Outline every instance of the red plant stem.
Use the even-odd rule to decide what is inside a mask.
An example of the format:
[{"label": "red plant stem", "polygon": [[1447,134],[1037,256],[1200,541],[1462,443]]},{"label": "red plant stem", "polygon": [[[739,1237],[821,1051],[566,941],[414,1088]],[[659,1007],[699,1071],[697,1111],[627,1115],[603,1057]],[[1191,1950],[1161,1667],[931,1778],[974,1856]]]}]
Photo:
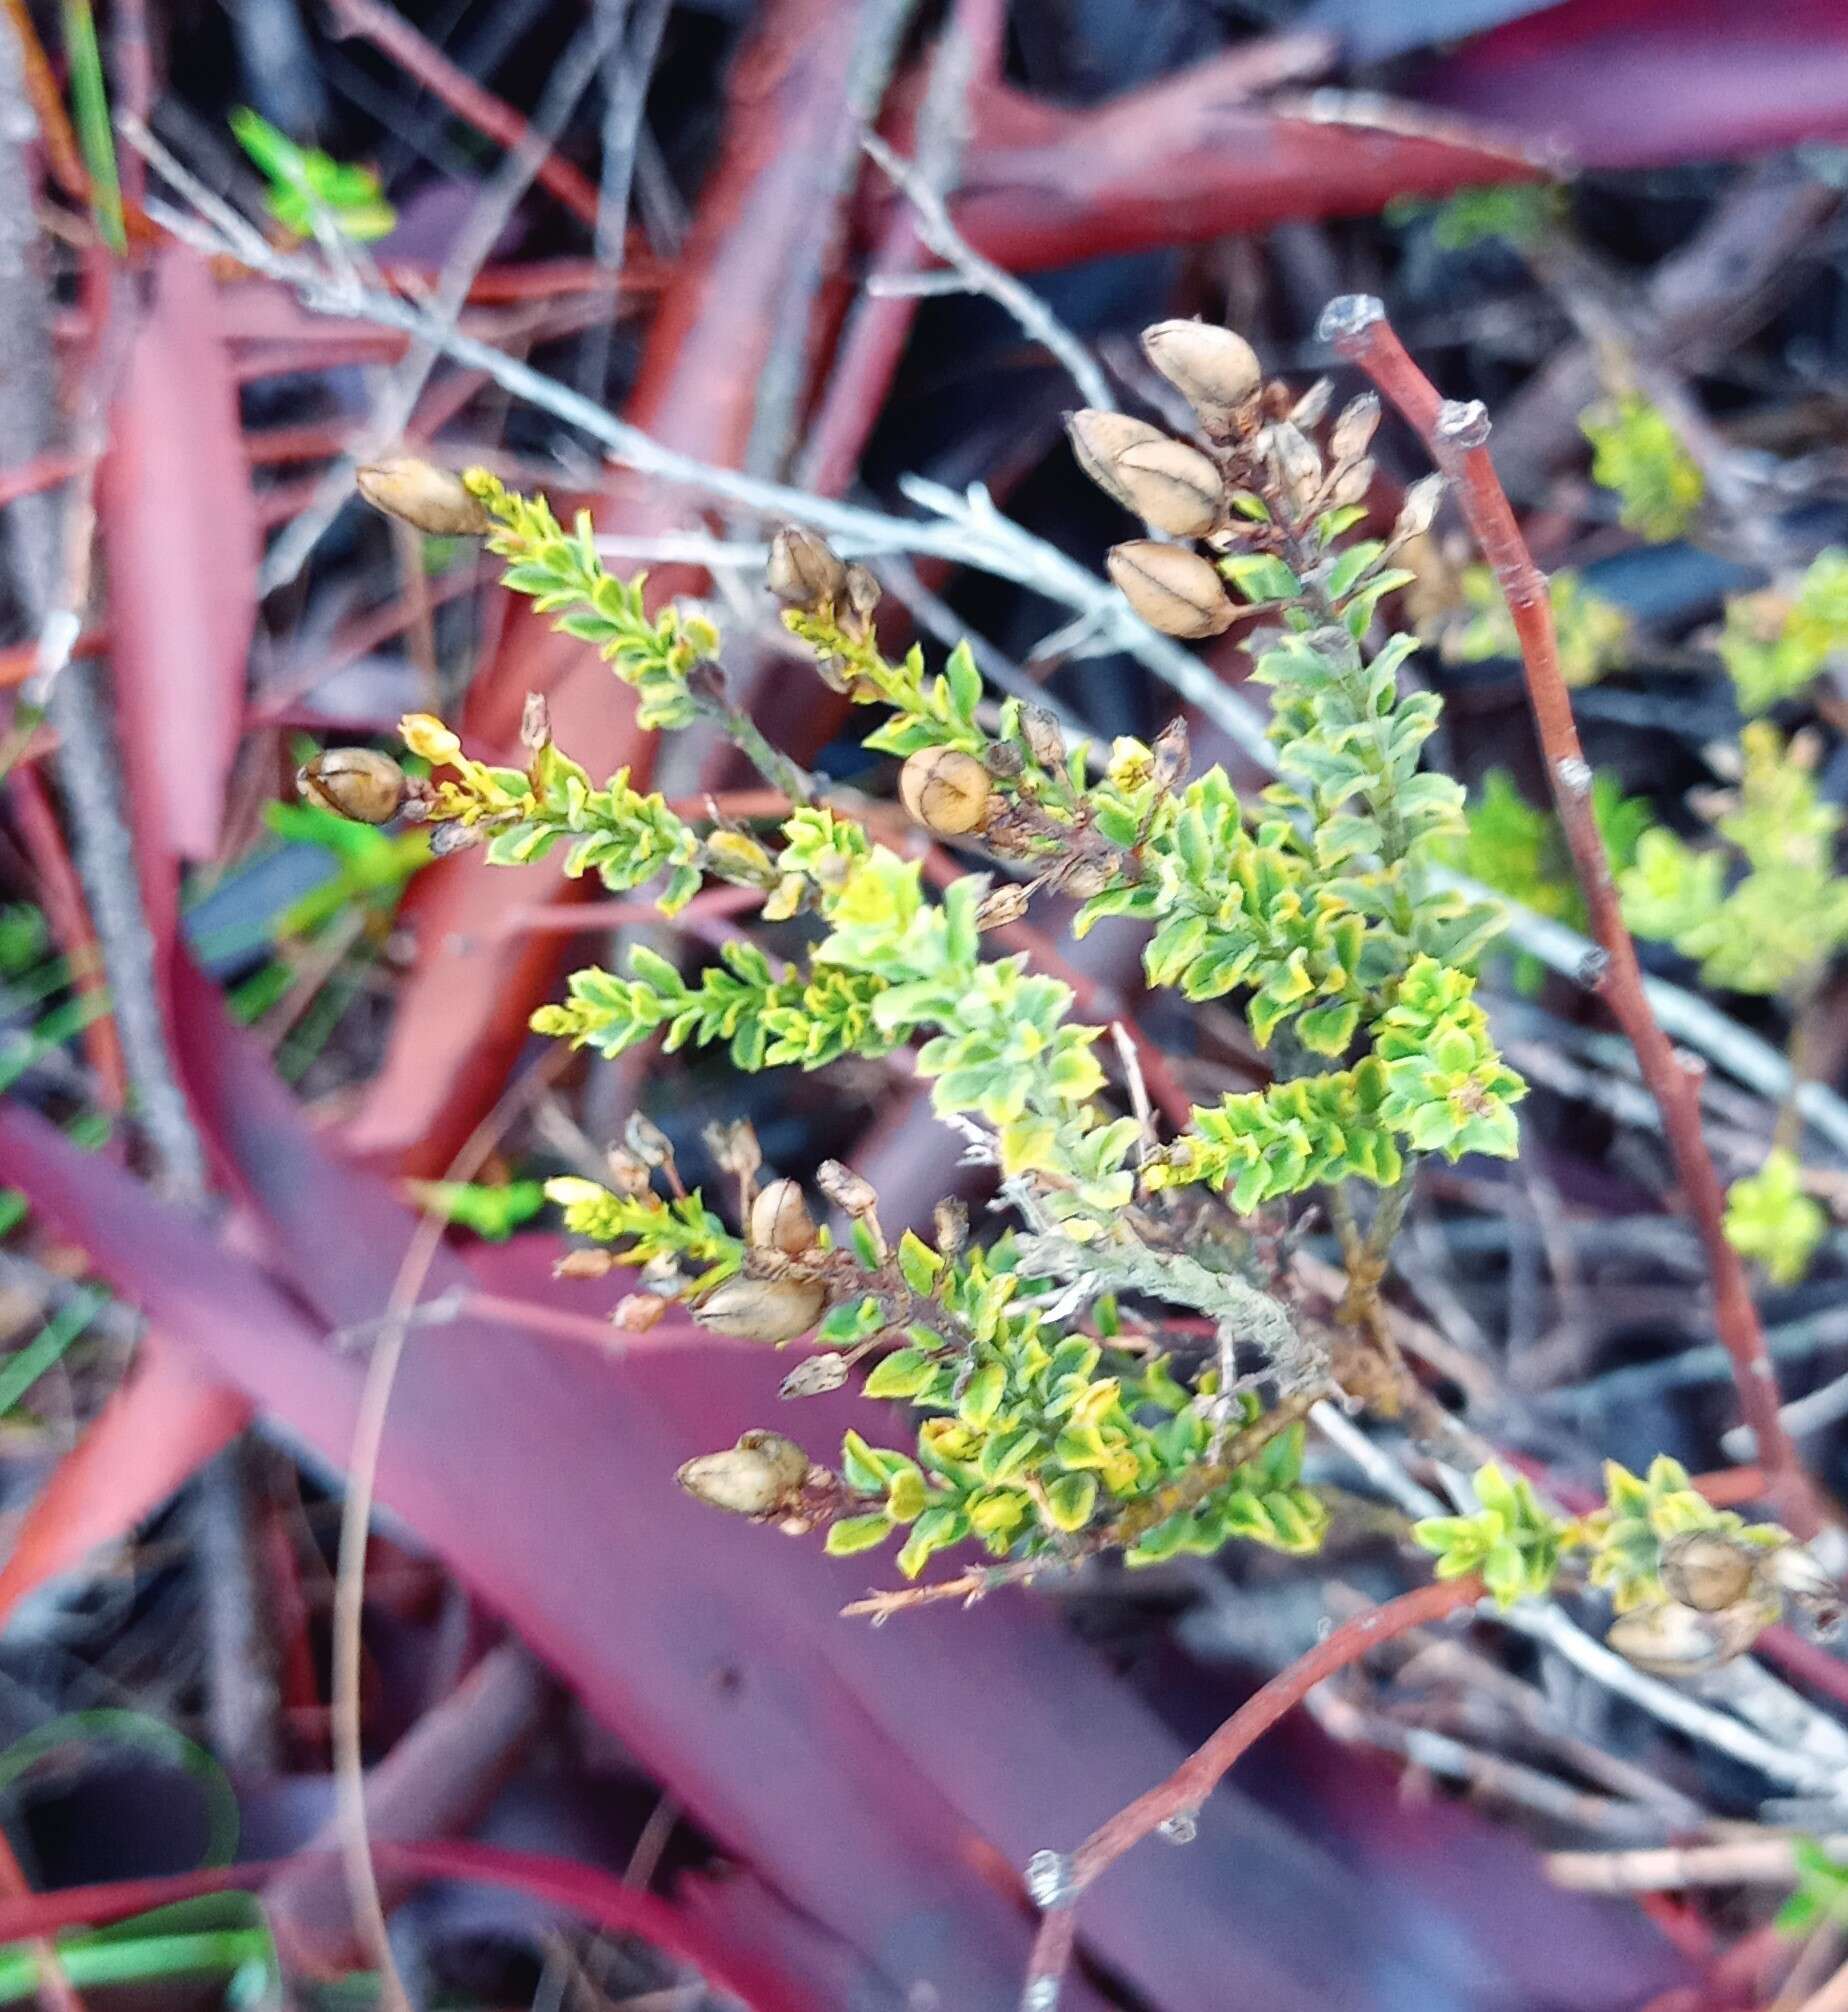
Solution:
[{"label": "red plant stem", "polygon": [[89,202],[90,181],[65,108],[57,77],[37,34],[26,0],[4,0],[5,11],[19,42],[27,93],[37,121],[49,176],[66,196],[79,203]]},{"label": "red plant stem", "polygon": [[10,793],[20,834],[37,872],[42,905],[67,963],[73,989],[86,998],[100,999],[105,1010],[86,1025],[82,1037],[89,1064],[97,1079],[99,1100],[112,1112],[120,1113],[127,1105],[127,1073],[117,1028],[109,1005],[107,976],[83,887],[70,858],[43,779],[35,765],[17,764],[10,779]]},{"label": "red plant stem", "polygon": [[1084,1890],[1118,1858],[1169,1820],[1196,1813],[1226,1773],[1252,1745],[1324,1679],[1355,1662],[1377,1646],[1476,1603],[1486,1592],[1480,1577],[1473,1575],[1430,1583],[1348,1619],[1256,1692],[1164,1781],[1106,1820],[1072,1855],[1066,1873],[1064,1897],[1044,1909],[1029,1964],[1023,2012],[1052,2012],[1072,1954],[1076,1933],[1076,1902]]},{"label": "red plant stem", "polygon": [[53,450],[38,455],[28,462],[0,471],[0,508],[23,497],[59,486],[83,467],[85,457],[68,451]]},{"label": "red plant stem", "polygon": [[[37,1968],[37,1998],[42,2012],[85,2012],[84,2003],[69,1980],[54,1943],[48,1935],[29,1938],[28,1948]],[[9,1840],[0,1832],[0,1892],[10,1899],[30,1897],[32,1890]]]},{"label": "red plant stem", "polygon": [[[588,295],[607,298],[611,285],[608,270],[592,259],[537,259],[523,265],[495,265],[482,268],[471,283],[466,298],[471,307],[557,301],[566,297]],[[626,251],[617,288],[623,297],[658,294],[666,284],[668,272],[640,240]],[[430,293],[440,282],[442,268],[434,264],[390,259],[380,264],[381,275],[391,289],[414,298]]]},{"label": "red plant stem", "polygon": [[1321,329],[1339,355],[1358,366],[1421,435],[1439,468],[1450,477],[1466,520],[1502,590],[1520,642],[1529,701],[1554,801],[1603,960],[1588,982],[1601,993],[1636,1053],[1639,1069],[1660,1111],[1682,1194],[1699,1234],[1714,1298],[1716,1330],[1730,1360],[1744,1420],[1752,1430],[1772,1501],[1799,1537],[1812,1537],[1820,1525],[1813,1488],[1779,1414],[1779,1391],[1742,1262],[1724,1232],[1725,1191],[1703,1138],[1699,1086],[1705,1067],[1676,1051],[1655,1018],[1591,806],[1592,772],[1584,757],[1558,655],[1546,580],[1534,563],[1486,449],[1488,421],[1481,407],[1444,401],[1392,331],[1377,300],[1354,295],[1330,304]]},{"label": "red plant stem", "polygon": [[[38,671],[41,655],[39,643],[32,642],[0,647],[0,690],[25,684]],[[95,628],[83,631],[71,648],[70,657],[86,659],[101,655],[108,647],[109,638],[107,629]]]},{"label": "red plant stem", "polygon": [[[799,1999],[763,1959],[734,1951],[699,1919],[656,1895],[631,1887],[600,1867],[552,1855],[460,1840],[379,1841],[375,1848],[382,1867],[407,1879],[470,1882],[520,1893],[575,1914],[612,1934],[636,1936],[675,1958],[755,2012],[794,2012]],[[60,1889],[42,1894],[0,1894],[0,1937],[12,1941],[80,1926],[95,1927],[208,1893],[258,1890],[273,1878],[331,1858],[331,1854],[309,1851],[286,1858]]]},{"label": "red plant stem", "polygon": [[[389,57],[464,121],[511,152],[526,144],[533,132],[527,119],[474,81],[399,14],[374,0],[333,0],[330,9],[340,33],[359,35]],[[586,225],[596,227],[600,199],[596,187],[576,167],[548,150],[534,178]]]}]

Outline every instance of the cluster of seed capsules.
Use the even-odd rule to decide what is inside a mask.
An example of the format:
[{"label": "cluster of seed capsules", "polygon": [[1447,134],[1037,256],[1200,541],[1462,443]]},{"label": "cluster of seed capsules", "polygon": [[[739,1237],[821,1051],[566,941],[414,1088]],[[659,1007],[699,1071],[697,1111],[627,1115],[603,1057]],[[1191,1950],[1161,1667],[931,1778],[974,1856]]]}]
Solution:
[{"label": "cluster of seed capsules", "polygon": [[1222,634],[1246,608],[1231,598],[1219,565],[1192,547],[1201,542],[1220,558],[1235,551],[1273,555],[1298,568],[1311,553],[1311,532],[1324,513],[1364,504],[1374,473],[1367,451],[1381,414],[1378,398],[1366,392],[1347,405],[1330,429],[1325,453],[1311,437],[1328,405],[1330,384],[1321,379],[1298,398],[1278,380],[1266,381],[1253,347],[1234,331],[1198,321],[1169,320],[1146,329],[1140,340],[1151,365],[1183,395],[1197,418],[1204,446],[1178,439],[1147,422],[1115,411],[1080,410],[1068,423],[1078,463],[1098,486],[1167,539],[1135,539],[1113,546],[1106,563],[1112,579],[1138,616],[1163,633],[1194,640]]}]

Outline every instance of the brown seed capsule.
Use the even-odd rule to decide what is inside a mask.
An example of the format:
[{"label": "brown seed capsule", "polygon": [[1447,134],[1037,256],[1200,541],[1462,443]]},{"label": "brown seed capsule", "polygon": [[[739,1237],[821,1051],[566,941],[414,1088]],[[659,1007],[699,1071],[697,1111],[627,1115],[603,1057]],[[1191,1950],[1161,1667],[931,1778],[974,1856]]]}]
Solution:
[{"label": "brown seed capsule", "polygon": [[979,933],[986,933],[1009,925],[1022,919],[1028,912],[1030,904],[1030,888],[1020,883],[1004,883],[983,897],[976,911],[976,928]]},{"label": "brown seed capsule", "polygon": [[969,1219],[967,1207],[959,1198],[949,1197],[938,1202],[933,1211],[933,1228],[938,1250],[946,1257],[952,1257],[965,1246],[969,1231]]},{"label": "brown seed capsule", "polygon": [[1421,478],[1408,487],[1393,533],[1394,543],[1423,535],[1430,530],[1442,502],[1449,478],[1439,472]]},{"label": "brown seed capsule", "polygon": [[1224,484],[1209,457],[1182,441],[1164,438],[1126,448],[1114,461],[1113,471],[1126,505],[1153,527],[1178,537],[1202,537],[1219,523],[1224,510]]},{"label": "brown seed capsule", "polygon": [[845,568],[844,591],[848,607],[856,618],[863,624],[869,621],[878,608],[883,592],[877,576],[864,564],[853,562]]},{"label": "brown seed capsule", "polygon": [[1836,1579],[1828,1573],[1808,1550],[1797,1544],[1784,1544],[1768,1553],[1767,1574],[1780,1591],[1790,1600],[1812,1633],[1828,1637],[1838,1631],[1843,1621],[1842,1591]]},{"label": "brown seed capsule", "polygon": [[1687,1679],[1715,1671],[1745,1651],[1775,1612],[1760,1602],[1749,1600],[1709,1614],[1671,1600],[1618,1616],[1607,1633],[1607,1643],[1634,1666],[1648,1674],[1669,1679]]},{"label": "brown seed capsule", "polygon": [[430,851],[434,858],[445,858],[479,845],[487,835],[481,826],[464,824],[457,822],[444,822],[435,828],[430,835]]},{"label": "brown seed capsule", "polygon": [[492,529],[492,517],[455,472],[415,457],[392,457],[356,470],[355,481],[360,493],[370,505],[426,534],[437,536],[479,536]]},{"label": "brown seed capsule", "polygon": [[1155,426],[1125,414],[1085,408],[1069,416],[1067,428],[1074,455],[1085,475],[1126,508],[1134,508],[1117,470],[1121,456],[1132,449],[1169,443],[1170,437]]},{"label": "brown seed capsule", "polygon": [[543,694],[529,691],[524,700],[520,730],[521,745],[530,752],[538,753],[551,743],[552,733],[548,702]]},{"label": "brown seed capsule", "polygon": [[826,1293],[818,1282],[803,1279],[734,1277],[707,1294],[692,1311],[694,1320],[709,1331],[736,1338],[780,1345],[811,1330],[823,1314]]},{"label": "brown seed capsule", "polygon": [[1339,471],[1330,487],[1326,501],[1335,508],[1364,503],[1369,495],[1375,470],[1372,458],[1364,456]]},{"label": "brown seed capsule", "polygon": [[1320,454],[1306,434],[1291,422],[1276,423],[1265,431],[1264,444],[1278,485],[1293,510],[1300,514],[1309,508],[1323,480],[1323,467]]},{"label": "brown seed capsule", "polygon": [[605,1154],[605,1163],[609,1171],[612,1187],[618,1194],[633,1198],[649,1193],[652,1185],[649,1165],[637,1155],[623,1147],[613,1147]]},{"label": "brown seed capsule", "polygon": [[1075,900],[1089,899],[1108,888],[1116,876],[1112,865],[1108,860],[1080,853],[1071,855],[1046,875],[1047,884],[1063,895]]},{"label": "brown seed capsule", "polygon": [[1248,404],[1259,389],[1263,373],[1251,345],[1231,330],[1198,321],[1167,320],[1142,331],[1142,345],[1152,365],[1173,384],[1209,425],[1221,425]]},{"label": "brown seed capsule", "polygon": [[1306,432],[1317,426],[1325,414],[1332,397],[1332,380],[1325,377],[1314,381],[1290,405],[1285,415],[1291,424]]},{"label": "brown seed capsule", "polygon": [[766,577],[771,593],[789,606],[812,608],[839,600],[847,584],[847,569],[823,539],[800,526],[787,526],[777,532],[771,546]]},{"label": "brown seed capsule", "polygon": [[850,1370],[846,1357],[837,1351],[828,1351],[810,1357],[801,1363],[785,1377],[779,1388],[779,1396],[785,1399],[797,1399],[829,1393],[843,1386]]},{"label": "brown seed capsule", "polygon": [[1358,459],[1367,451],[1381,418],[1381,402],[1377,394],[1369,391],[1356,396],[1341,412],[1329,434],[1329,454],[1334,463],[1343,464]]},{"label": "brown seed capsule", "polygon": [[571,1280],[591,1280],[600,1279],[616,1268],[616,1259],[609,1250],[587,1247],[571,1250],[555,1262],[553,1269],[555,1278]]},{"label": "brown seed capsule", "polygon": [[786,1178],[770,1182],[756,1195],[750,1211],[749,1242],[761,1249],[773,1249],[794,1257],[812,1248],[818,1239],[816,1227],[799,1184]]},{"label": "brown seed capsule", "polygon": [[1152,745],[1153,765],[1153,780],[1158,791],[1170,791],[1186,779],[1191,763],[1190,743],[1185,719],[1177,716],[1160,733]]},{"label": "brown seed capsule", "polygon": [[702,1137],[719,1170],[742,1180],[753,1180],[763,1163],[762,1149],[754,1128],[748,1119],[714,1121],[704,1127]]},{"label": "brown seed capsule", "polygon": [[878,1197],[872,1184],[838,1161],[828,1160],[821,1163],[816,1174],[817,1184],[832,1202],[851,1217],[870,1216],[877,1209]]},{"label": "brown seed capsule", "polygon": [[1752,1589],[1763,1552],[1732,1539],[1719,1530],[1691,1530],[1668,1540],[1661,1548],[1660,1574],[1664,1588],[1674,1600],[1704,1613],[1716,1612],[1745,1598]]},{"label": "brown seed capsule", "polygon": [[957,836],[980,830],[989,814],[994,789],[984,763],[968,753],[948,748],[925,748],[914,753],[904,762],[899,779],[899,795],[908,813],[916,822],[940,836]]},{"label": "brown seed capsule", "polygon": [[1062,731],[1055,716],[1044,707],[1031,705],[1022,708],[1021,727],[1033,759],[1044,769],[1060,770],[1066,762],[1066,748]]},{"label": "brown seed capsule", "polygon": [[1106,561],[1110,576],[1134,611],[1155,630],[1180,637],[1199,638],[1220,634],[1230,626],[1236,611],[1214,567],[1200,555],[1181,547],[1138,539],[1112,548]]},{"label": "brown seed capsule", "polygon": [[811,1464],[802,1449],[780,1434],[760,1430],[744,1433],[732,1449],[696,1457],[682,1465],[676,1476],[681,1486],[698,1500],[720,1510],[757,1518],[777,1513],[792,1505],[800,1494]]},{"label": "brown seed capsule", "polygon": [[628,1151],[650,1168],[660,1168],[671,1164],[674,1157],[672,1145],[664,1131],[641,1111],[632,1111],[625,1122],[623,1143]]},{"label": "brown seed capsule", "polygon": [[398,763],[382,753],[362,748],[333,748],[316,755],[296,773],[297,793],[305,800],[349,820],[375,825],[388,823],[405,801],[407,777]]},{"label": "brown seed capsule", "polygon": [[623,1332],[638,1333],[647,1331],[659,1323],[671,1302],[653,1293],[638,1292],[626,1295],[618,1302],[611,1316],[613,1326]]}]

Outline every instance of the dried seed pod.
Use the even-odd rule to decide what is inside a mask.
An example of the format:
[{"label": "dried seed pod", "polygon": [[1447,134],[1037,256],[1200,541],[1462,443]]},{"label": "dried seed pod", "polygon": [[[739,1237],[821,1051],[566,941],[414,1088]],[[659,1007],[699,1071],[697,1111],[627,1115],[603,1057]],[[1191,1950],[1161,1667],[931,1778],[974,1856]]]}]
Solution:
[{"label": "dried seed pod", "polygon": [[1062,731],[1055,716],[1043,706],[1027,705],[1021,712],[1021,728],[1034,761],[1043,768],[1055,771],[1063,768],[1066,760],[1066,747]]},{"label": "dried seed pod", "polygon": [[542,693],[528,692],[524,699],[520,731],[521,745],[532,753],[537,754],[549,745],[553,739],[548,701]]},{"label": "dried seed pod", "polygon": [[938,1202],[933,1211],[933,1228],[938,1250],[947,1258],[952,1257],[966,1245],[969,1231],[969,1219],[967,1207],[959,1198],[949,1197]]},{"label": "dried seed pod", "polygon": [[600,1279],[616,1268],[617,1259],[609,1250],[592,1247],[571,1249],[554,1263],[553,1272],[555,1278],[573,1280],[591,1280]]},{"label": "dried seed pod", "polygon": [[1688,1679],[1714,1671],[1744,1652],[1774,1614],[1764,1604],[1751,1600],[1713,1612],[1703,1612],[1670,1599],[1617,1617],[1607,1634],[1607,1644],[1644,1673],[1670,1679]]},{"label": "dried seed pod", "polygon": [[1155,426],[1125,414],[1085,408],[1069,416],[1067,428],[1075,459],[1085,474],[1116,501],[1134,508],[1116,471],[1120,457],[1130,449],[1166,443],[1171,438]]},{"label": "dried seed pod", "polygon": [[624,1144],[628,1151],[649,1168],[661,1168],[671,1164],[674,1157],[672,1144],[660,1127],[640,1111],[632,1111],[624,1124]]},{"label": "dried seed pod", "polygon": [[1198,321],[1168,320],[1145,329],[1140,340],[1151,364],[1179,390],[1207,423],[1217,429],[1247,406],[1261,387],[1262,373],[1256,353],[1244,339],[1231,330]]},{"label": "dried seed pod", "polygon": [[946,748],[926,748],[909,756],[900,771],[899,794],[906,810],[916,822],[940,836],[958,836],[979,830],[988,818],[993,796],[992,782],[982,761],[965,752]]},{"label": "dried seed pod", "polygon": [[1186,780],[1191,764],[1190,742],[1185,719],[1177,715],[1161,732],[1152,744],[1153,766],[1153,780],[1158,791],[1170,791]]},{"label": "dried seed pod", "polygon": [[785,1377],[779,1388],[779,1396],[785,1399],[796,1399],[829,1393],[841,1387],[847,1379],[849,1368],[846,1357],[837,1351],[827,1351],[811,1357],[801,1363]]},{"label": "dried seed pod", "polygon": [[431,536],[479,536],[492,529],[492,518],[481,502],[471,493],[459,475],[421,459],[407,456],[390,458],[356,469],[355,480],[360,493],[371,506]]},{"label": "dried seed pod", "polygon": [[814,1328],[825,1306],[825,1291],[818,1282],[791,1277],[757,1278],[738,1276],[710,1291],[693,1310],[693,1319],[707,1330],[734,1338],[778,1344],[790,1341]]},{"label": "dried seed pod", "polygon": [[1071,855],[1046,875],[1047,884],[1063,895],[1075,900],[1086,900],[1102,892],[1111,885],[1116,876],[1112,863],[1105,859],[1081,853]]},{"label": "dried seed pod", "polygon": [[976,928],[979,933],[986,933],[1009,925],[1020,920],[1027,914],[1030,903],[1030,887],[1020,883],[1005,883],[990,891],[979,903],[976,913]]},{"label": "dried seed pod", "polygon": [[1289,422],[1304,432],[1308,432],[1319,424],[1331,402],[1333,385],[1331,379],[1324,377],[1313,381],[1289,408],[1286,416]]},{"label": "dried seed pod", "polygon": [[722,1511],[754,1517],[770,1516],[792,1506],[801,1493],[811,1464],[804,1450],[780,1434],[758,1430],[744,1433],[731,1450],[699,1456],[681,1465],[676,1477],[682,1487],[697,1499]]},{"label": "dried seed pod", "polygon": [[1356,460],[1366,452],[1380,421],[1382,408],[1378,395],[1369,391],[1358,395],[1344,408],[1331,430],[1329,437],[1330,458],[1339,465]]},{"label": "dried seed pod", "polygon": [[832,1202],[852,1218],[869,1216],[878,1208],[877,1192],[870,1183],[837,1160],[826,1160],[817,1168],[817,1184]]},{"label": "dried seed pod", "polygon": [[984,766],[992,776],[1001,779],[1012,779],[1021,775],[1025,766],[1025,757],[1011,741],[996,741],[985,748],[982,758]]},{"label": "dried seed pod", "polygon": [[1812,1632],[1826,1636],[1836,1633],[1843,1621],[1842,1591],[1837,1581],[1806,1548],[1795,1544],[1784,1544],[1766,1554],[1766,1573],[1776,1587],[1789,1599]]},{"label": "dried seed pod", "polygon": [[1695,1530],[1670,1538],[1661,1547],[1660,1577],[1671,1598],[1706,1614],[1734,1605],[1751,1593],[1764,1552],[1713,1529]]},{"label": "dried seed pod", "polygon": [[1224,484],[1210,457],[1181,441],[1163,437],[1127,448],[1116,457],[1113,471],[1126,505],[1147,523],[1175,537],[1204,537],[1222,520],[1225,502]]},{"label": "dried seed pod", "polygon": [[636,1333],[645,1332],[657,1325],[665,1313],[670,1301],[659,1295],[643,1292],[626,1294],[618,1303],[611,1316],[613,1326],[623,1332]]},{"label": "dried seed pod", "polygon": [[774,1249],[792,1258],[812,1248],[817,1240],[817,1231],[799,1183],[785,1178],[771,1181],[758,1193],[752,1204],[749,1223],[749,1242],[761,1249]]},{"label": "dried seed pod", "polygon": [[823,539],[800,526],[785,526],[774,535],[765,576],[771,592],[788,606],[812,608],[839,600],[847,586],[847,569]]},{"label": "dried seed pod", "polygon": [[1449,478],[1438,471],[1421,479],[1407,488],[1393,534],[1394,543],[1423,535],[1429,531],[1441,505]]},{"label": "dried seed pod", "polygon": [[1330,505],[1338,507],[1364,503],[1370,491],[1376,467],[1371,458],[1364,456],[1340,469],[1331,486],[1327,500]]},{"label": "dried seed pod", "polygon": [[1132,608],[1150,626],[1166,634],[1199,639],[1225,632],[1237,613],[1214,566],[1199,555],[1184,548],[1139,539],[1113,547],[1107,557],[1108,573]]},{"label": "dried seed pod", "polygon": [[305,800],[349,820],[374,825],[387,824],[404,804],[408,780],[399,763],[382,753],[362,748],[333,748],[318,753],[296,773],[297,793]]},{"label": "dried seed pod", "polygon": [[1299,515],[1309,509],[1322,483],[1324,474],[1321,456],[1307,435],[1292,423],[1286,421],[1273,424],[1265,433],[1265,446],[1276,480],[1291,508]]},{"label": "dried seed pod", "polygon": [[864,564],[853,562],[846,567],[844,589],[847,604],[854,617],[863,625],[870,622],[882,598],[883,590],[877,576]]},{"label": "dried seed pod", "polygon": [[455,822],[445,822],[437,826],[430,836],[430,850],[433,858],[445,858],[479,845],[487,835],[483,827]]},{"label": "dried seed pod", "polygon": [[754,1128],[748,1119],[713,1122],[704,1127],[702,1136],[715,1164],[721,1171],[743,1180],[754,1179],[763,1163],[762,1149]]},{"label": "dried seed pod", "polygon": [[649,1163],[625,1147],[611,1147],[604,1156],[614,1192],[633,1199],[650,1192],[652,1183]]}]

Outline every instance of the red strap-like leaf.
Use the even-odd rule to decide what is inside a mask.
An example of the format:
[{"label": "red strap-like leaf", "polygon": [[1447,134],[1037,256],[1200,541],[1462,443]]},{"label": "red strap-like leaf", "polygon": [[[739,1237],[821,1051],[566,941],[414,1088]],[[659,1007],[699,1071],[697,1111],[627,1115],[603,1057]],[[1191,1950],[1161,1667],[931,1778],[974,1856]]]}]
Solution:
[{"label": "red strap-like leaf", "polygon": [[249,472],[241,441],[237,394],[221,333],[218,300],[208,268],[194,253],[172,246],[160,255],[150,307],[138,327],[111,420],[110,447],[99,474],[98,510],[107,570],[112,667],[123,755],[144,875],[169,858],[208,859],[218,843],[227,779],[242,727],[248,650],[255,620],[259,534]]}]

